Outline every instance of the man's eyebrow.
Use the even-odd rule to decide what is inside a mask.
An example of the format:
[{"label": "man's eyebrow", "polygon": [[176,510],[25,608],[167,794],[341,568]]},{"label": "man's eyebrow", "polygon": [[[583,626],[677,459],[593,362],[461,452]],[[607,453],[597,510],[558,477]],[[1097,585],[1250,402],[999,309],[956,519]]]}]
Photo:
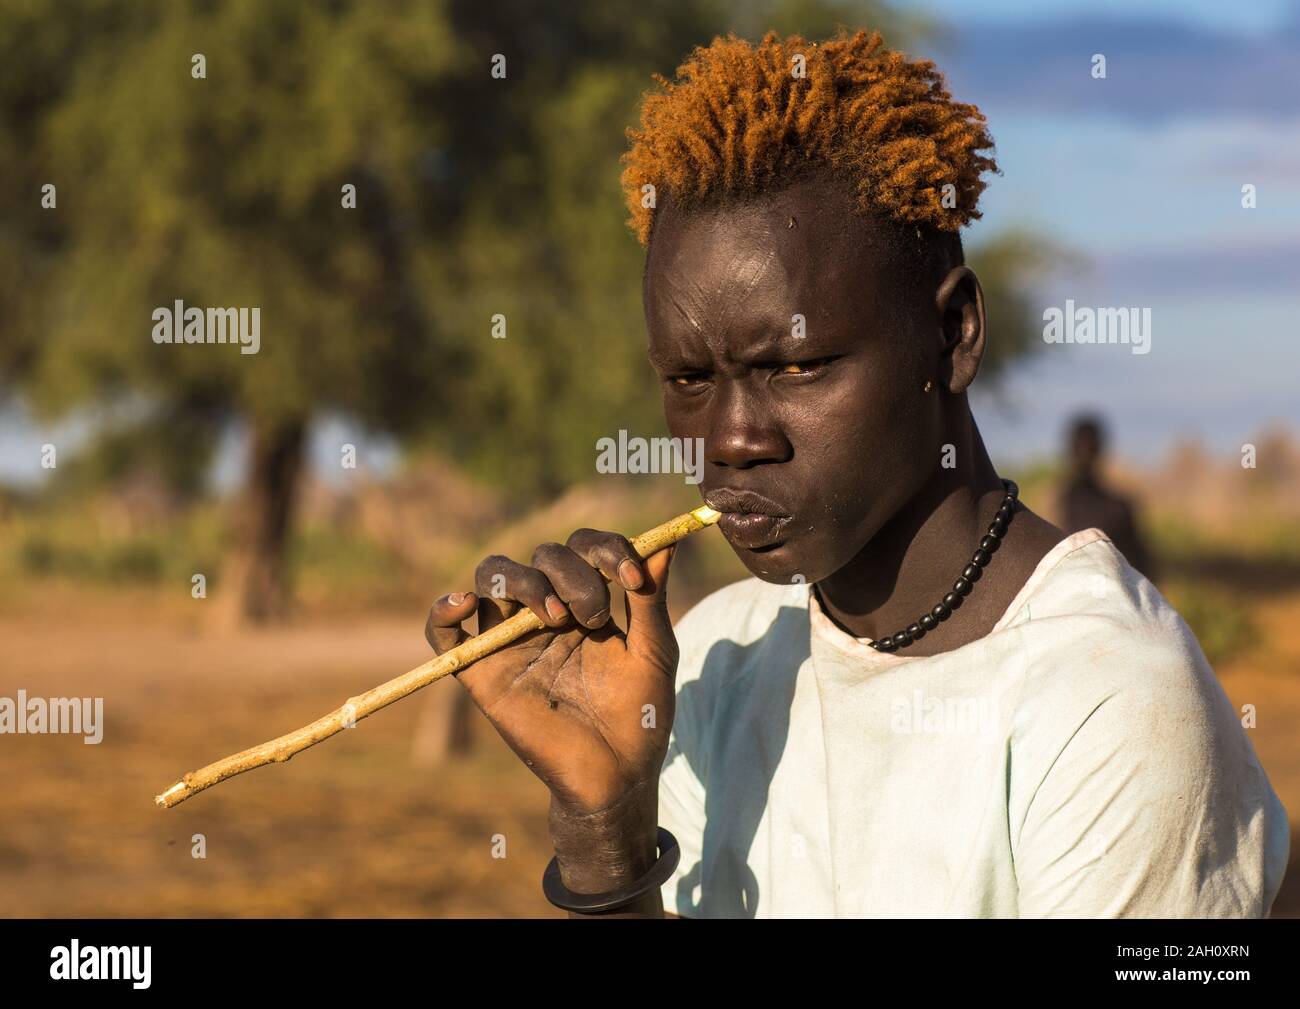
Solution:
[{"label": "man's eyebrow", "polygon": [[812,338],[811,333],[801,337],[797,337],[787,329],[779,332],[770,332],[745,343],[739,350],[737,358],[748,363],[777,360],[797,357],[817,347],[820,342]]},{"label": "man's eyebrow", "polygon": [[[826,347],[811,339],[795,337],[792,333],[782,330],[778,333],[766,332],[744,343],[732,357],[743,364],[753,364],[789,360],[826,352]],[[674,347],[663,353],[657,353],[653,347],[647,347],[647,357],[651,365],[661,371],[684,369],[704,370],[711,366],[712,358],[706,349],[693,344],[684,350]]]},{"label": "man's eyebrow", "polygon": [[796,338],[791,334],[776,336],[769,333],[746,342],[739,350],[746,358],[767,357],[784,354],[797,349],[803,345],[803,341]]},{"label": "man's eyebrow", "polygon": [[684,355],[671,350],[668,354],[657,354],[653,348],[647,348],[647,357],[651,365],[659,370],[670,370],[676,368],[694,366],[694,361],[698,359],[702,365],[707,355],[686,354]]}]

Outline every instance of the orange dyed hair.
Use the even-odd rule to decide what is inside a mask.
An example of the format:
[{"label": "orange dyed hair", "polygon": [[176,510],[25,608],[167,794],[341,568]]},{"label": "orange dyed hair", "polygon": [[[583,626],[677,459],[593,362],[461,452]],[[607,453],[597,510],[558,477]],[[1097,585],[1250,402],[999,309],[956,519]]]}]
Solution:
[{"label": "orange dyed hair", "polygon": [[[654,74],[661,89],[644,97],[640,129],[628,129],[631,147],[623,157],[622,183],[631,218],[628,222],[643,245],[648,242],[654,209],[643,206],[643,186],[654,185],[657,203],[666,193],[680,206],[697,206],[722,194],[755,195],[778,188],[809,167],[828,166],[854,184],[861,209],[881,208],[895,219],[954,233],[980,215],[976,205],[985,185],[980,174],[998,167],[993,159],[979,153],[994,148],[982,113],[973,105],[953,101],[932,61],[910,59],[884,46],[879,32],[845,33],[821,44],[769,32],[758,46],[733,36],[715,38],[708,47],[698,47],[678,69],[676,82]],[[954,185],[950,207],[942,206],[944,184]],[[795,75],[796,55],[804,57],[804,76]]]}]

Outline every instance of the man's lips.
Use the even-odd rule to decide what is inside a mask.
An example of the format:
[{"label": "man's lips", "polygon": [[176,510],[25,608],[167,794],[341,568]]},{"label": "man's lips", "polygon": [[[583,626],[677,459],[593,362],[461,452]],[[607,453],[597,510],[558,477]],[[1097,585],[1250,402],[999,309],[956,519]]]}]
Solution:
[{"label": "man's lips", "polygon": [[755,491],[730,488],[718,488],[705,494],[706,504],[723,514],[718,524],[732,545],[744,549],[760,549],[780,542],[792,520],[791,511]]},{"label": "man's lips", "polygon": [[776,517],[788,517],[792,512],[776,502],[753,490],[719,487],[708,491],[704,496],[708,506],[722,513],[732,513],[755,514]]},{"label": "man's lips", "polygon": [[736,547],[753,550],[775,545],[784,538],[785,532],[792,520],[790,516],[779,517],[752,513],[728,512],[723,514],[718,523],[729,541]]}]

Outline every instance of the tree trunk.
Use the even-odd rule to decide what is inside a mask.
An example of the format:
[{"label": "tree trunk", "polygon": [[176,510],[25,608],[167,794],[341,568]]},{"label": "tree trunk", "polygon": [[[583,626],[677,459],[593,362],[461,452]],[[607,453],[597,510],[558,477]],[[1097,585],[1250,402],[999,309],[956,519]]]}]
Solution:
[{"label": "tree trunk", "polygon": [[425,697],[413,736],[410,758],[412,766],[418,769],[430,769],[440,766],[450,758],[463,757],[471,752],[473,745],[473,723],[476,710],[467,691],[458,684],[435,684],[425,690]]},{"label": "tree trunk", "polygon": [[254,427],[246,503],[238,552],[243,556],[241,610],[244,620],[260,623],[281,619],[286,615],[289,602],[289,588],[287,558],[291,523],[303,462],[306,426],[301,420],[275,424],[259,424]]}]

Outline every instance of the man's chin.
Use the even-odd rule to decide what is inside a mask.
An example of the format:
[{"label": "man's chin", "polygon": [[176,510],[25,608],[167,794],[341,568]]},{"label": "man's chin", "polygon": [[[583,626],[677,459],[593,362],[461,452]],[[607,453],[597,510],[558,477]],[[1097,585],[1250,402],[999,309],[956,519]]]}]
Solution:
[{"label": "man's chin", "polygon": [[801,562],[804,556],[794,545],[788,541],[757,549],[740,548],[732,544],[732,549],[751,574],[763,581],[775,584],[807,583],[809,579],[805,566]]}]

